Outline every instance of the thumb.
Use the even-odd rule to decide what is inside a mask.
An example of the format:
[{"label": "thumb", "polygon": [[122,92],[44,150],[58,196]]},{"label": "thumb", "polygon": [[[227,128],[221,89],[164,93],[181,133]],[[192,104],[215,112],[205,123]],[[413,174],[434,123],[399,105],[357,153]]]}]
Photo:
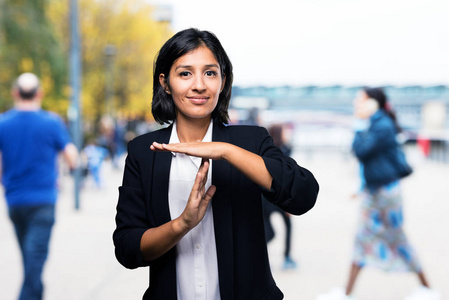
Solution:
[{"label": "thumb", "polygon": [[208,189],[204,195],[204,197],[202,203],[205,207],[207,207],[212,198],[216,191],[216,187],[213,185],[211,185]]},{"label": "thumb", "polygon": [[207,197],[212,198],[216,191],[216,186],[212,185],[211,185],[206,192],[205,197]]}]

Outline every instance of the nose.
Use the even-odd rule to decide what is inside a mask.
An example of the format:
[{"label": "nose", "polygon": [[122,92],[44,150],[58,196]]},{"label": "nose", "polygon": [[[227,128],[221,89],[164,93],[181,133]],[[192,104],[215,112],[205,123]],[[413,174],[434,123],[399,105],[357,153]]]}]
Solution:
[{"label": "nose", "polygon": [[203,77],[201,76],[195,76],[193,84],[193,89],[200,92],[206,90],[206,85]]}]

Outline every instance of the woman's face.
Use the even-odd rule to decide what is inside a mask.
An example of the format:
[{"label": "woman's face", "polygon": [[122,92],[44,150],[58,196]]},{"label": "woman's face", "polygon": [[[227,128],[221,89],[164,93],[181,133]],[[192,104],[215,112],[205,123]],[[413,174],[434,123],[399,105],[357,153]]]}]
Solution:
[{"label": "woman's face", "polygon": [[359,92],[354,100],[354,113],[356,117],[364,119],[368,118],[374,113],[378,110],[379,106],[377,101],[369,97],[369,96],[365,91],[361,90]]},{"label": "woman's face", "polygon": [[369,97],[364,90],[360,90],[357,94],[355,99],[353,103],[356,108],[359,105],[363,105],[363,104]]},{"label": "woman's face", "polygon": [[212,113],[218,103],[219,95],[224,86],[224,82],[221,75],[222,71],[219,64],[211,50],[204,45],[178,58],[171,67],[169,77],[169,86],[163,73],[159,78],[162,85],[167,93],[171,94],[177,109],[177,118],[178,122],[184,120],[190,121],[196,119],[210,119]]}]

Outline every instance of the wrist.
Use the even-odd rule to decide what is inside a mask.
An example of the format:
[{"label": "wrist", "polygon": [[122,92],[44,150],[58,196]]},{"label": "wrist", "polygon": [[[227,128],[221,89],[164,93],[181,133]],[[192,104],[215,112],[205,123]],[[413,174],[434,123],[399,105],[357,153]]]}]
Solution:
[{"label": "wrist", "polygon": [[175,235],[176,236],[182,236],[186,234],[190,229],[187,224],[187,223],[182,220],[181,217],[178,217],[171,222],[171,227],[172,231]]},{"label": "wrist", "polygon": [[220,155],[220,159],[228,161],[229,160],[229,156],[233,151],[232,152],[232,147],[234,147],[234,145],[227,143],[222,142],[222,147],[220,147],[222,150]]}]

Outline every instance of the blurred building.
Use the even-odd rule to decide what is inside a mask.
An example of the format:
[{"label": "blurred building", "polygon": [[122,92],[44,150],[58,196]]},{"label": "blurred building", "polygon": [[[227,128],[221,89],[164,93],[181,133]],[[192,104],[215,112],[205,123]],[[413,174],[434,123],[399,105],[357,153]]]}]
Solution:
[{"label": "blurred building", "polygon": [[[308,110],[322,110],[338,112],[345,114],[352,114],[352,102],[358,92],[363,86],[338,86],[309,86],[293,87],[289,86],[273,87],[266,87],[262,86],[252,87],[244,87],[234,86],[232,93],[233,99],[230,104],[235,108],[246,106],[251,102],[251,97],[255,100],[263,99],[263,105],[266,109],[275,111]],[[423,116],[423,111],[428,102],[439,102],[441,107],[445,108],[444,128],[449,128],[449,108],[449,86],[441,85],[436,86],[388,86],[384,87],[394,109],[397,113],[398,119],[402,127],[413,130],[417,130],[424,127],[425,118]]]},{"label": "blurred building", "polygon": [[[357,93],[364,86],[347,86],[336,85],[332,86],[287,86],[269,87],[261,86],[245,87],[233,86],[231,108],[236,111],[240,111],[239,115],[243,117],[248,114],[249,106],[260,108],[261,120],[261,125],[267,125],[271,123],[290,122],[298,124],[296,143],[300,144],[301,148],[310,147],[314,149],[321,148],[328,150],[332,147],[346,151],[352,138],[352,125],[353,101]],[[403,129],[403,137],[410,143],[415,143],[426,148],[425,155],[449,162],[449,86],[444,85],[426,86],[384,86],[385,91],[396,114],[398,122]]]}]

